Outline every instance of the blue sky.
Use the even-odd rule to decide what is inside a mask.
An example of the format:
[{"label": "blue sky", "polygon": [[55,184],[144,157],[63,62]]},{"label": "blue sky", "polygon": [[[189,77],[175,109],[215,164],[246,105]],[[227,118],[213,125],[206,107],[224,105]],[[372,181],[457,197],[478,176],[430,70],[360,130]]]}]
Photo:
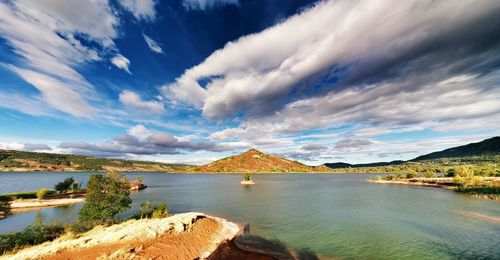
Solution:
[{"label": "blue sky", "polygon": [[500,134],[500,2],[492,0],[480,1],[316,1],[184,0],[62,1],[20,0],[0,2],[0,149],[82,154],[133,159],[201,164],[252,148],[315,165],[340,161],[355,163],[409,159],[425,153],[488,138]]}]

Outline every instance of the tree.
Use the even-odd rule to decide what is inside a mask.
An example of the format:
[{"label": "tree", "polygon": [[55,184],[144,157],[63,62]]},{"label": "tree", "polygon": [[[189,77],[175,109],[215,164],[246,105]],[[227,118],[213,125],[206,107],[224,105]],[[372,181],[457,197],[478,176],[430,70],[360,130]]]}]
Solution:
[{"label": "tree", "polygon": [[244,173],[243,177],[244,179],[244,181],[250,181],[251,179],[251,175],[248,173]]},{"label": "tree", "polygon": [[66,191],[70,189],[75,182],[75,180],[71,177],[64,179],[64,181],[60,182],[59,183],[55,185],[54,189],[60,193],[66,192]]},{"label": "tree", "polygon": [[100,174],[95,174],[91,175],[87,186],[88,195],[86,197],[86,201],[79,213],[79,219],[82,221],[103,221],[111,219],[117,214],[125,211],[130,208],[131,201],[130,196],[130,187],[127,177],[117,173],[111,172],[104,176]]}]

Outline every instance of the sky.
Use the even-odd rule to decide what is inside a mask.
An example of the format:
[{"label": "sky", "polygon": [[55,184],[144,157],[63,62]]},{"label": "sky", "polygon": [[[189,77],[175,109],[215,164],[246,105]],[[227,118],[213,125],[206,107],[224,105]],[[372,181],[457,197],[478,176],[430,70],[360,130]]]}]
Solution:
[{"label": "sky", "polygon": [[268,0],[121,0],[25,0],[9,1],[1,0],[0,5],[0,149],[88,155],[176,163],[202,164],[252,148],[312,165],[333,162],[361,163],[410,159],[426,153],[482,140],[500,134],[500,1],[410,0],[356,1]]}]

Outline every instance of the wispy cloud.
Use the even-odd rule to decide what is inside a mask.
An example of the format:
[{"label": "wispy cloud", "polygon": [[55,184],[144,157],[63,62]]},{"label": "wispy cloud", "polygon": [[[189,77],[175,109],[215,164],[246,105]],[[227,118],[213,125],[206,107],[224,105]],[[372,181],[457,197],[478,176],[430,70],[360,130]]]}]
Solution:
[{"label": "wispy cloud", "polygon": [[163,53],[163,51],[159,44],[155,41],[149,37],[147,35],[143,34],[143,37],[149,48],[154,52],[159,53]]},{"label": "wispy cloud", "polygon": [[40,91],[42,96],[42,99],[54,108],[63,112],[79,117],[90,117],[96,113],[96,109],[89,105],[75,89],[74,91],[75,85],[70,85],[45,74],[35,72],[35,71],[21,69],[14,66],[9,66],[7,67],[16,73],[29,83]]},{"label": "wispy cloud", "polygon": [[119,96],[119,99],[122,104],[129,107],[133,109],[139,110],[140,112],[147,113],[161,113],[165,111],[163,105],[163,103],[159,101],[146,101],[142,99],[139,95],[131,91],[122,91]]},{"label": "wispy cloud", "polygon": [[209,8],[213,8],[218,6],[231,5],[235,5],[239,4],[239,0],[183,0],[183,6],[188,10],[204,10]]},{"label": "wispy cloud", "polygon": [[[21,59],[21,64],[8,67],[40,91],[41,96],[23,97],[27,99],[41,99],[54,109],[77,116],[88,116],[97,110],[89,102],[99,96],[92,86],[76,69],[83,64],[102,60],[110,52],[116,52],[116,48],[112,39],[118,36],[117,28],[118,19],[113,13],[107,2],[101,1],[86,2],[82,1],[14,1],[12,2],[0,2],[0,36],[6,40],[13,50]],[[93,42],[96,47],[92,48],[82,43],[83,40]]]},{"label": "wispy cloud", "polygon": [[155,7],[157,3],[156,0],[122,0],[118,1],[118,3],[134,15],[136,19],[150,21],[154,21],[156,17],[156,14]]}]

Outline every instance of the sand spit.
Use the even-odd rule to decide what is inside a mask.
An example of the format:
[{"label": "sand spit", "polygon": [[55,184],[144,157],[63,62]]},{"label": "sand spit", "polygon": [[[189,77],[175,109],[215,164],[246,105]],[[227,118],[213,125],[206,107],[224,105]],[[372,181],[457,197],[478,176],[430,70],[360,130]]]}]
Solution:
[{"label": "sand spit", "polygon": [[33,199],[17,200],[13,201],[9,204],[11,209],[27,208],[35,208],[46,207],[61,206],[80,203],[84,202],[86,200],[83,198],[66,198],[62,199]]},{"label": "sand spit", "polygon": [[167,218],[155,219],[131,220],[108,227],[99,226],[77,237],[66,235],[51,242],[45,243],[22,250],[13,255],[7,255],[0,257],[0,259],[122,259],[185,259],[206,258],[216,250],[219,245],[234,238],[239,231],[238,226],[223,219],[206,215],[202,213],[182,213]]}]

